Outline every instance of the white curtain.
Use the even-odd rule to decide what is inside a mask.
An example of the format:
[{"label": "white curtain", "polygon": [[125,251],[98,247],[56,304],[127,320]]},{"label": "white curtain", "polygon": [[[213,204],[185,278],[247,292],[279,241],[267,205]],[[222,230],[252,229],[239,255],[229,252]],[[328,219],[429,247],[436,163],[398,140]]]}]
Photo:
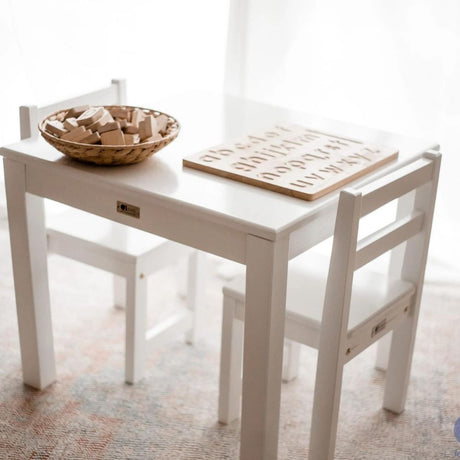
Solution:
[{"label": "white curtain", "polygon": [[331,118],[428,139],[440,144],[444,155],[427,274],[428,281],[456,283],[460,285],[460,244],[457,237],[460,233],[460,183],[457,177],[460,165],[460,3],[456,0],[283,0],[251,0],[249,10],[248,54],[246,64],[248,80],[246,85],[247,95],[253,98],[285,105]]}]

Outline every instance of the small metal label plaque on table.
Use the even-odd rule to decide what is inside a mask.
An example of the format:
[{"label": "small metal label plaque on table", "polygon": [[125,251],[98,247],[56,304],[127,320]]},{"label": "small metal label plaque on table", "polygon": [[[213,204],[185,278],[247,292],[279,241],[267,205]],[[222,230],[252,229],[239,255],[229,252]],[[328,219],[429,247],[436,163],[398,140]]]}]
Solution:
[{"label": "small metal label plaque on table", "polygon": [[117,199],[117,212],[128,215],[128,216],[136,218],[140,218],[140,209],[139,207],[125,202],[119,201]]},{"label": "small metal label plaque on table", "polygon": [[321,132],[297,125],[277,125],[272,128],[246,137],[235,142],[220,145],[197,153],[183,159],[184,166],[204,171],[306,200],[314,200],[326,194],[396,158],[399,151],[394,148],[364,143],[360,141]]}]

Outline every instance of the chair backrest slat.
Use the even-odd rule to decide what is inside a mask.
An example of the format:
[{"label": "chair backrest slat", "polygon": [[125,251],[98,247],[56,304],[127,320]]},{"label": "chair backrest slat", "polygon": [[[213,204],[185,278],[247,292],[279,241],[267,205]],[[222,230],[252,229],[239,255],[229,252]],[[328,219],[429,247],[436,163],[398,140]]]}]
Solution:
[{"label": "chair backrest slat", "polygon": [[360,189],[363,199],[361,209],[361,216],[364,216],[384,205],[398,198],[428,182],[433,178],[433,163],[427,158],[423,157],[378,180],[367,185]]},{"label": "chair backrest slat", "polygon": [[424,223],[424,212],[416,211],[410,215],[391,223],[359,241],[357,247],[355,262],[355,270],[361,267],[402,243],[418,233],[422,231]]}]

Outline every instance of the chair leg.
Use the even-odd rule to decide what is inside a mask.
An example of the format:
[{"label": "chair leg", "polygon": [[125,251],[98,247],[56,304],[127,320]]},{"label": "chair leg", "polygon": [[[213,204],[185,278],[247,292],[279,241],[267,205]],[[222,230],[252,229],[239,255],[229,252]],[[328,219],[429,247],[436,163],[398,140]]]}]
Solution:
[{"label": "chair leg", "polygon": [[392,334],[391,332],[380,339],[377,343],[377,352],[375,366],[376,370],[386,371],[388,367],[389,355],[391,346]]},{"label": "chair leg", "polygon": [[112,279],[113,287],[113,294],[114,304],[115,308],[123,309],[126,308],[126,279],[123,277],[117,275],[113,275]]},{"label": "chair leg", "polygon": [[135,273],[126,280],[126,330],[125,338],[126,342],[125,351],[125,380],[129,383],[134,383],[143,378],[145,370],[146,334],[147,300],[147,278],[138,274]]},{"label": "chair leg", "polygon": [[195,343],[198,331],[198,325],[200,318],[200,311],[205,302],[206,258],[205,253],[199,251],[195,251],[189,256],[187,282],[187,307],[192,313],[192,327],[186,334],[186,341],[189,345]]},{"label": "chair leg", "polygon": [[324,355],[320,348],[318,359],[315,387],[311,430],[309,460],[332,460],[334,456],[341,392],[343,372],[343,363],[339,354],[338,350],[325,350]]},{"label": "chair leg", "polygon": [[298,374],[299,363],[300,349],[301,344],[297,342],[286,339],[284,343],[284,352],[282,374],[282,378],[284,382],[288,382],[296,378]]},{"label": "chair leg", "polygon": [[416,320],[410,315],[409,318],[393,330],[393,334],[386,378],[383,407],[397,414],[403,412],[405,405],[410,375],[411,365],[415,339]]},{"label": "chair leg", "polygon": [[221,355],[218,410],[218,420],[222,423],[227,424],[239,418],[241,406],[242,376],[242,366],[243,348],[244,326],[243,322],[235,318],[236,301],[224,294],[221,345]]}]

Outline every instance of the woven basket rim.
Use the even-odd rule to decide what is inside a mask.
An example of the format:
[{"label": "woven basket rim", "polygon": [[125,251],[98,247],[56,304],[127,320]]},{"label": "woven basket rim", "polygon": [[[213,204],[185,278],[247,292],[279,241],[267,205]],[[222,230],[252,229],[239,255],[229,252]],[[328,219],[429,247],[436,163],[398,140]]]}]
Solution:
[{"label": "woven basket rim", "polygon": [[148,148],[149,146],[153,146],[173,137],[177,137],[177,134],[180,130],[180,125],[176,118],[164,112],[158,110],[135,106],[125,105],[102,105],[97,107],[112,108],[117,107],[129,109],[138,109],[150,112],[153,112],[159,115],[164,115],[168,117],[168,119],[173,120],[173,129],[165,136],[160,139],[136,144],[122,145],[118,145],[86,144],[62,139],[47,132],[44,128],[45,123],[52,117],[64,112],[68,111],[72,108],[60,109],[50,114],[38,123],[38,128],[42,136],[54,142],[70,146],[92,147],[96,147],[99,149],[108,151],[113,150],[118,150],[121,148],[137,147]]}]

